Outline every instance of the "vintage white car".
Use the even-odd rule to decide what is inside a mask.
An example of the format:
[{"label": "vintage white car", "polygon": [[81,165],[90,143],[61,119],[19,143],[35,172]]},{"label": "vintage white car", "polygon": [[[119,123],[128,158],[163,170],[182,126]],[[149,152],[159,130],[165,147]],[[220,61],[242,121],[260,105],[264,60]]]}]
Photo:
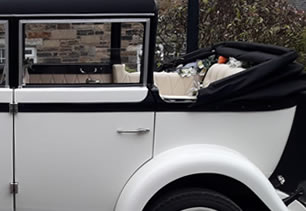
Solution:
[{"label": "vintage white car", "polygon": [[[305,98],[303,94],[306,84],[302,66],[294,61],[297,56],[294,51],[279,47],[237,42],[227,42],[194,52],[161,67],[154,73],[154,58],[156,42],[157,8],[154,0],[74,0],[68,1],[0,0],[0,62],[1,76],[0,99],[0,211],[241,211],[265,210],[278,211],[306,211],[305,184],[301,181],[306,180],[304,127],[305,123]],[[215,63],[214,70],[182,76],[171,68],[198,60],[204,60],[210,56],[220,56],[246,62],[250,67],[238,70],[234,68],[225,69]]]}]

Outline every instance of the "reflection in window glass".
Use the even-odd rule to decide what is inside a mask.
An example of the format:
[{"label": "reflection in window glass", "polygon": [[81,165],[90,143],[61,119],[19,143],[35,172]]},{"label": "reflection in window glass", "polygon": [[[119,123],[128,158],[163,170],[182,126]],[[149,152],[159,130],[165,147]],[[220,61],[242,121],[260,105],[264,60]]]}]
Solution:
[{"label": "reflection in window glass", "polygon": [[[121,46],[119,57],[115,62],[111,60],[111,54],[115,51],[111,47],[112,29],[113,23],[25,23],[24,65],[23,69],[24,73],[23,84],[101,84],[124,83],[140,83],[140,74],[142,59],[142,54],[144,31],[144,25],[140,23],[121,23]],[[121,61],[121,64],[117,64],[117,61]],[[120,36],[113,36],[119,38],[120,40]]]},{"label": "reflection in window glass", "polygon": [[[69,23],[65,24],[26,24],[25,32],[26,34],[26,48],[37,51],[37,64],[53,64],[100,63],[107,62],[110,57],[110,39],[111,25],[110,23],[94,24],[80,24]],[[31,50],[27,50],[27,53],[32,53]]]},{"label": "reflection in window glass", "polygon": [[140,72],[141,68],[142,51],[143,47],[143,41],[144,29],[143,24],[137,23],[125,23],[127,24],[122,24],[122,29],[121,34],[122,38],[121,47],[121,54],[122,62],[126,64],[126,70],[130,72]]},{"label": "reflection in window glass", "polygon": [[8,70],[7,69],[7,59],[6,50],[7,46],[6,39],[6,25],[4,23],[0,23],[0,85],[5,85],[5,79],[7,74],[6,74]]}]

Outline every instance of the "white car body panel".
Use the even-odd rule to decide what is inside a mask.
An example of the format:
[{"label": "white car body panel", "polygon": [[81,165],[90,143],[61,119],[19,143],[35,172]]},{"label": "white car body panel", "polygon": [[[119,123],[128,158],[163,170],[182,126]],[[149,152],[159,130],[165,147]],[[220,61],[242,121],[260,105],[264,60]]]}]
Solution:
[{"label": "white car body panel", "polygon": [[[20,192],[17,196],[17,209],[24,211],[39,211],[43,210],[54,211],[72,210],[77,211],[91,211],[112,210],[123,187],[133,173],[142,165],[151,158],[153,147],[153,129],[154,113],[131,113],[35,113],[19,113],[16,118],[16,159],[16,180],[20,182]],[[147,134],[118,134],[116,129],[134,129],[143,126],[152,130]]]},{"label": "white car body panel", "polygon": [[[16,195],[17,210],[28,211],[39,211],[43,210],[52,211],[81,211],[85,210],[90,211],[113,210],[118,197],[124,186],[133,173],[153,156],[154,112],[122,112],[64,113],[28,113],[19,112],[15,118],[16,138],[16,180],[20,182],[20,193]],[[38,102],[57,102],[61,103],[72,102],[137,102],[143,100],[148,92],[147,88],[135,88],[117,89],[113,88],[89,89],[74,89],[81,91],[54,89],[48,91],[37,89],[23,89],[16,91],[16,99],[17,103]],[[140,128],[150,129],[149,133],[137,134],[119,134],[117,130],[134,130]],[[85,96],[88,91],[89,96]]]},{"label": "white car body panel", "polygon": [[290,211],[304,211],[306,210],[305,206],[302,205],[299,201],[295,200],[292,204],[290,204],[288,208],[289,210]]},{"label": "white car body panel", "polygon": [[[38,211],[42,210],[55,211],[71,210],[76,211],[86,210],[90,211],[113,210],[119,197],[118,205],[115,211],[141,211],[150,198],[161,188],[168,183],[185,176],[201,173],[216,173],[234,178],[243,183],[262,199],[272,211],[283,211],[288,210],[278,195],[267,178],[271,175],[277,164],[285,147],[291,128],[296,108],[267,112],[239,112],[233,113],[223,112],[159,112],[155,112],[75,113],[18,113],[15,118],[16,138],[16,181],[22,181],[19,188],[23,191],[16,196],[17,209],[25,211]],[[61,88],[41,89],[29,88],[16,90],[15,99],[16,103],[125,103],[140,102],[145,99],[148,93],[147,87],[131,87],[129,88]],[[140,128],[147,128],[151,130],[149,134],[118,134],[117,129],[134,130]],[[216,128],[223,132],[217,132]]]},{"label": "white car body panel", "polygon": [[251,189],[272,211],[288,211],[288,209],[277,194],[273,186],[261,171],[252,163],[241,154],[220,146],[204,145],[190,145],[170,150],[162,153],[157,156],[145,165],[133,176],[124,189],[117,204],[115,211],[141,211],[154,194],[158,192],[164,186],[178,179],[189,175],[207,173],[219,174],[233,178],[241,182]]},{"label": "white car body panel", "polygon": [[223,146],[236,151],[242,154],[258,167],[260,168],[267,178],[271,176],[277,165],[285,148],[291,129],[296,109],[295,107],[289,109],[265,112],[237,112],[233,113],[211,112],[184,112],[180,113],[174,112],[158,112],[156,118],[155,156],[170,149],[191,144],[210,144]]},{"label": "white car body panel", "polygon": [[13,99],[13,90],[8,88],[0,88],[0,103],[12,103]]},{"label": "white car body panel", "polygon": [[[13,201],[12,196],[9,189],[9,185],[13,180],[13,115],[9,113],[0,113],[0,131],[1,135],[0,144],[0,168],[1,172],[0,181],[0,211],[13,211]],[[0,88],[0,103],[12,103],[12,90],[4,88]]]},{"label": "white car body panel", "polygon": [[9,185],[13,180],[13,129],[12,127],[13,123],[13,119],[11,114],[7,113],[0,113],[0,128],[1,133],[0,150],[0,167],[1,171],[0,182],[0,211],[12,211],[13,200],[10,192]]},{"label": "white car body panel", "polygon": [[146,98],[148,91],[147,87],[107,87],[101,88],[95,87],[97,88],[25,88],[17,89],[15,95],[16,102],[27,103],[57,103],[55,102],[64,103],[121,103],[125,103],[140,102]]}]

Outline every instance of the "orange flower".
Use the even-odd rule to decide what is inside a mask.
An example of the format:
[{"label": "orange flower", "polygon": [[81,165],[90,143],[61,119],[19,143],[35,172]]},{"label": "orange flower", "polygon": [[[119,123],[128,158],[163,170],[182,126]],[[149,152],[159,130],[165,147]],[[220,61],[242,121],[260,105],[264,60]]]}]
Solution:
[{"label": "orange flower", "polygon": [[225,64],[228,60],[228,58],[221,56],[219,56],[218,61],[219,64]]}]

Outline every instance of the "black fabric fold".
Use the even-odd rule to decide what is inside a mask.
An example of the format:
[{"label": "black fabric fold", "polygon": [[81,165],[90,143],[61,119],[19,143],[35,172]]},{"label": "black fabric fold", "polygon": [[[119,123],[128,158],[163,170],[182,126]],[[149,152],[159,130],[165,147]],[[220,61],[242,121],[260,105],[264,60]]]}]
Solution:
[{"label": "black fabric fold", "polygon": [[244,71],[226,78],[222,79],[211,84],[206,88],[199,90],[197,103],[193,106],[214,105],[229,103],[237,104],[246,102],[261,103],[271,103],[275,101],[290,99],[294,96],[298,96],[302,92],[306,91],[306,74],[302,65],[294,62],[298,58],[298,54],[293,50],[275,46],[250,43],[234,42],[229,42],[216,45],[214,47],[216,54],[228,57],[233,57],[241,61],[254,62],[257,64]]}]

